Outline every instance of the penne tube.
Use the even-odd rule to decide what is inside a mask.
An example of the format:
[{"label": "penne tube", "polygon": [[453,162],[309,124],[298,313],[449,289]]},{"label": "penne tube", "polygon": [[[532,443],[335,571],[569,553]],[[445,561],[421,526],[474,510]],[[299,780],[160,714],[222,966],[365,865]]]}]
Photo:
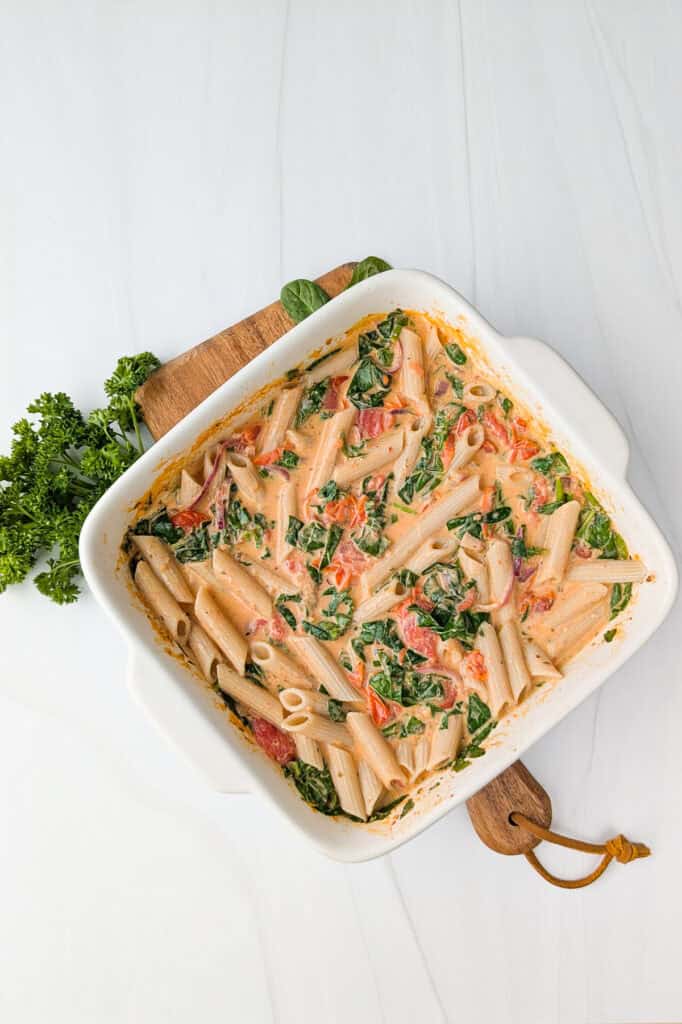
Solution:
[{"label": "penne tube", "polygon": [[238,675],[226,665],[220,663],[217,668],[218,684],[221,690],[240,703],[244,705],[257,716],[265,719],[280,729],[283,722],[283,709],[278,699],[262,687]]},{"label": "penne tube", "polygon": [[268,619],[273,616],[273,606],[271,598],[265,590],[244,567],[229,554],[226,548],[221,546],[213,551],[212,565],[216,578],[230,593],[234,595],[244,604],[263,618]]},{"label": "penne tube", "polygon": [[480,626],[475,645],[484,658],[487,671],[487,678],[488,702],[494,716],[498,718],[500,713],[512,700],[512,694],[506,669],[498,637],[494,627],[488,622],[484,622]]},{"label": "penne tube", "polygon": [[370,716],[364,712],[356,712],[350,711],[346,719],[346,728],[353,738],[360,757],[365,760],[387,788],[397,783],[405,785],[405,778],[391,746],[374,724]]},{"label": "penne tube", "polygon": [[523,643],[523,648],[527,667],[532,679],[553,680],[562,678],[562,674],[560,670],[556,668],[550,659],[538,644],[533,641],[524,638]]},{"label": "penne tube", "polygon": [[208,587],[204,585],[199,588],[196,598],[194,607],[196,617],[201,625],[231,663],[240,675],[244,675],[247,652],[247,644],[245,640],[222,609],[218,605]]},{"label": "penne tube", "polygon": [[172,638],[180,643],[186,641],[190,630],[190,620],[172,595],[145,561],[141,561],[136,565],[134,580],[137,587],[153,610],[162,621]]},{"label": "penne tube", "polygon": [[310,711],[328,717],[329,697],[316,690],[289,687],[279,691],[278,696],[283,707],[289,714],[301,711]]},{"label": "penne tube", "polygon": [[397,495],[412,471],[421,453],[422,440],[431,428],[432,418],[430,414],[413,418],[410,423],[403,428],[403,447],[395,462],[393,469],[394,478],[392,484],[393,493]]},{"label": "penne tube", "polygon": [[180,480],[180,505],[184,508],[191,505],[197,498],[202,488],[200,483],[186,470],[182,468]]},{"label": "penne tube", "polygon": [[327,743],[343,747],[349,750],[353,750],[353,740],[351,734],[344,724],[332,721],[327,717],[309,710],[305,710],[288,715],[283,721],[282,727],[285,731],[293,734],[301,733],[321,743]]},{"label": "penne tube", "polygon": [[237,452],[229,452],[226,457],[227,466],[233,477],[239,492],[245,503],[251,508],[258,508],[263,501],[264,493],[263,483],[251,459],[243,453]]},{"label": "penne tube", "polygon": [[359,699],[359,693],[348,681],[344,671],[328,650],[316,638],[309,636],[293,636],[290,641],[298,655],[306,662],[312,677],[316,680],[317,688],[323,683],[330,697],[343,701],[354,701]]},{"label": "penne tube", "polygon": [[214,468],[216,455],[219,454],[219,450],[216,445],[213,445],[204,451],[203,456],[202,466],[203,482],[206,482],[210,476]]},{"label": "penne tube", "polygon": [[221,652],[201,626],[197,622],[192,622],[188,639],[188,645],[197,662],[198,666],[207,680],[212,683],[217,683],[217,666],[222,660]]},{"label": "penne tube", "polygon": [[446,562],[457,549],[458,543],[456,536],[450,534],[443,537],[436,537],[425,541],[406,563],[405,567],[416,574],[420,575],[428,568],[438,562]]},{"label": "penne tube", "polygon": [[414,762],[412,745],[406,738],[395,742],[395,758],[403,774],[406,778],[408,782],[412,780],[414,772]]},{"label": "penne tube", "polygon": [[308,689],[314,688],[312,678],[290,657],[279,648],[263,640],[256,640],[251,643],[250,650],[250,656],[253,663],[263,670],[266,675],[282,687],[292,687]]},{"label": "penne tube", "polygon": [[549,518],[544,544],[546,552],[542,559],[535,578],[534,586],[538,588],[544,584],[558,583],[562,580],[566,569],[580,509],[580,504],[574,500],[567,502],[554,511]]},{"label": "penne tube", "polygon": [[429,755],[429,741],[425,735],[420,735],[413,747],[413,771],[412,780],[415,781],[427,770]]},{"label": "penne tube", "polygon": [[296,483],[292,478],[283,482],[278,492],[277,499],[277,510],[275,544],[275,564],[280,565],[291,551],[293,547],[286,541],[286,536],[290,517],[297,515]]},{"label": "penne tube", "polygon": [[340,487],[347,487],[353,483],[373,473],[396,459],[399,455],[402,449],[404,441],[404,432],[401,428],[386,433],[369,442],[366,447],[363,455],[353,458],[343,458],[336,466],[333,472],[333,478]]},{"label": "penne tube", "polygon": [[259,582],[271,597],[275,598],[284,593],[290,593],[298,592],[298,588],[293,583],[289,577],[280,574],[270,569],[260,561],[255,561],[248,564],[247,569]]},{"label": "penne tube", "polygon": [[257,440],[257,450],[259,454],[271,452],[282,444],[286,433],[296,413],[303,391],[302,385],[297,383],[283,384],[274,401],[272,411],[266,423]]},{"label": "penne tube", "polygon": [[552,636],[545,645],[549,656],[560,666],[570,659],[576,653],[593,639],[596,634],[608,623],[610,616],[610,609],[608,600],[603,600],[588,608],[575,618],[566,622],[562,626],[555,630]]},{"label": "penne tube", "polygon": [[298,759],[322,771],[325,767],[321,749],[317,742],[302,734],[297,733],[293,736]]},{"label": "penne tube", "polygon": [[169,546],[157,537],[131,534],[131,539],[153,571],[178,603],[193,603],[193,595],[183,574]]},{"label": "penne tube", "polygon": [[430,770],[439,767],[455,758],[461,741],[463,726],[463,716],[459,714],[446,714],[440,713],[434,720],[434,730],[431,737],[427,765]]},{"label": "penne tube", "polygon": [[514,580],[513,565],[510,546],[503,540],[495,539],[489,543],[486,555],[486,562],[488,570],[490,604],[494,606],[493,616],[497,625],[511,620],[514,616],[514,609],[513,592]]},{"label": "penne tube", "polygon": [[389,548],[388,552],[366,571],[362,579],[363,590],[366,595],[379,585],[393,570],[402,567],[420,545],[424,541],[446,525],[447,521],[456,515],[474,501],[479,491],[479,476],[475,475],[465,479],[451,491],[431,506],[416,519],[414,527]]},{"label": "penne tube", "polygon": [[356,608],[353,618],[356,623],[360,623],[373,620],[381,616],[407,597],[409,590],[398,579],[390,580],[388,585],[364,601]]},{"label": "penne tube", "polygon": [[483,427],[478,423],[468,426],[457,439],[454,454],[448,472],[459,470],[471,461],[481,447],[485,438]]},{"label": "penne tube", "polygon": [[399,338],[402,349],[402,365],[400,371],[400,390],[409,403],[419,410],[428,408],[425,392],[425,373],[423,352],[421,340],[418,334],[405,326],[401,331]]},{"label": "penne tube", "polygon": [[344,373],[358,360],[358,352],[357,345],[353,344],[330,356],[314,367],[306,373],[306,384],[313,384],[331,376],[336,376]]},{"label": "penne tube", "polygon": [[569,565],[566,575],[567,580],[578,582],[597,582],[606,584],[621,583],[640,583],[645,579],[647,572],[646,568],[640,561],[633,559],[608,559],[601,558],[592,560],[577,559]]},{"label": "penne tube", "polygon": [[485,557],[486,547],[485,542],[469,533],[465,533],[460,542],[460,550],[465,552],[475,558],[481,560]]},{"label": "penne tube", "polygon": [[336,413],[323,423],[318,444],[310,460],[312,469],[307,484],[307,496],[311,495],[329,481],[332,477],[341,443],[341,437],[349,431],[355,418],[355,409],[351,407]]},{"label": "penne tube", "polygon": [[424,347],[427,363],[430,364],[435,362],[441,358],[444,350],[439,337],[437,329],[434,325],[429,324],[425,332]]},{"label": "penne tube", "polygon": [[532,482],[533,478],[533,474],[531,470],[515,464],[500,463],[496,468],[496,475],[500,482],[514,485],[520,489],[525,491]]},{"label": "penne tube", "polygon": [[608,591],[604,584],[596,583],[587,583],[582,585],[575,584],[573,588],[561,594],[550,609],[539,617],[539,622],[543,630],[553,631],[606,597]]},{"label": "penne tube", "polygon": [[364,800],[360,784],[357,767],[354,757],[345,750],[326,744],[323,748],[326,762],[342,808],[345,812],[365,821],[366,816]]},{"label": "penne tube", "polygon": [[487,605],[490,601],[490,592],[487,565],[478,559],[469,554],[460,547],[458,558],[461,567],[467,578],[473,580],[476,586],[476,590],[478,595],[478,603]]},{"label": "penne tube", "polygon": [[499,639],[503,654],[510,686],[515,703],[519,702],[524,693],[528,690],[531,684],[531,677],[527,667],[518,629],[516,622],[511,621],[503,624],[499,630]]},{"label": "penne tube", "polygon": [[462,399],[464,403],[472,405],[476,407],[491,403],[495,398],[497,393],[495,388],[487,382],[481,381],[472,381],[464,385]]},{"label": "penne tube", "polygon": [[358,774],[366,814],[369,818],[377,807],[377,804],[384,790],[383,784],[371,767],[366,761],[360,760],[357,763]]}]

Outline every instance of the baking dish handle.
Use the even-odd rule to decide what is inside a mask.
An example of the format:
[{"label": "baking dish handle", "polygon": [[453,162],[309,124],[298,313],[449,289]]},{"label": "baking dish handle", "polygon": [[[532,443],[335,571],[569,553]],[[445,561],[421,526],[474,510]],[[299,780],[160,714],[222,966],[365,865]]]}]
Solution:
[{"label": "baking dish handle", "polygon": [[629,447],[625,434],[613,415],[607,410],[574,369],[556,352],[546,344],[535,339],[524,337],[511,337],[506,340],[516,360],[553,407],[563,416],[572,433],[577,434],[585,448],[590,451],[597,460],[604,463],[617,478],[625,480],[629,456]]},{"label": "baking dish handle", "polygon": [[170,684],[167,674],[162,671],[152,658],[134,649],[129,655],[127,677],[131,692],[153,723],[170,743],[206,778],[214,789],[220,792],[234,794],[249,792],[248,777],[230,751],[225,739],[196,711],[180,688]]}]

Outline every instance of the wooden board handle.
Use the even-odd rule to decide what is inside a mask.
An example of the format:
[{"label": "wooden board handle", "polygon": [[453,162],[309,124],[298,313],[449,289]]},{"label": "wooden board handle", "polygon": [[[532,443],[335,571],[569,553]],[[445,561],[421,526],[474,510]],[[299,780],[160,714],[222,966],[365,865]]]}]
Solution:
[{"label": "wooden board handle", "polygon": [[531,851],[541,840],[515,825],[510,821],[511,812],[517,812],[546,828],[552,823],[552,807],[550,797],[522,763],[518,760],[467,801],[467,807],[471,821],[478,836],[492,850],[505,855],[515,855]]}]

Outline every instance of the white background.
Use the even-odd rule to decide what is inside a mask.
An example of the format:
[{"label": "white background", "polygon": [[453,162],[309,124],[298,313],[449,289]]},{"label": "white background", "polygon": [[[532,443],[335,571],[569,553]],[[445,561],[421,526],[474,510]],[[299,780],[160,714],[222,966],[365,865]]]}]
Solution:
[{"label": "white background", "polygon": [[[67,2],[5,0],[0,6],[0,440],[39,391],[64,389],[86,409],[102,402],[100,385],[120,354],[150,348],[166,359],[272,299],[283,281],[376,252],[398,266],[422,266],[451,282],[503,332],[537,335],[561,351],[620,420],[632,444],[631,481],[679,554],[682,486],[677,455],[682,429],[682,131],[682,5],[677,1],[379,0],[330,5],[318,0]],[[462,807],[394,856],[351,868],[321,860],[254,798],[215,795],[148,725],[125,687],[126,650],[91,598],[59,610],[26,586],[0,598],[0,1018],[8,1024],[143,1022],[450,1022],[535,1024],[676,1021],[682,1019],[680,844],[682,840],[680,609],[625,669],[532,750],[525,760],[553,796],[556,827],[596,840],[622,831],[653,846],[650,860],[612,869],[594,888],[574,893],[552,890],[520,859],[502,859],[478,843]],[[544,852],[548,864],[570,876],[592,864],[582,855]]]}]

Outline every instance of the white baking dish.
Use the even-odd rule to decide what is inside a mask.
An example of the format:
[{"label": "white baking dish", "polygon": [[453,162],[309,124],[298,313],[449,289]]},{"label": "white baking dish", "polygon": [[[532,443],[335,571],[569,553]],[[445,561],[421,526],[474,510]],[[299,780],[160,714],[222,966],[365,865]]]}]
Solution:
[{"label": "white baking dish", "polygon": [[[577,375],[555,352],[537,340],[501,337],[459,294],[438,279],[421,271],[395,270],[375,277],[348,290],[299,325],[236,374],[148,451],[99,501],[85,523],[80,542],[81,562],[92,592],[121,629],[131,649],[131,687],[164,733],[223,791],[257,790],[325,854],[344,861],[359,861],[382,855],[414,836],[485,785],[616,671],[651,635],[667,615],[676,594],[677,571],[667,543],[625,481],[629,447],[619,425]],[[385,823],[363,826],[325,817],[307,807],[277,767],[239,733],[220,709],[212,692],[164,651],[141,608],[131,598],[124,568],[116,571],[120,542],[128,523],[130,506],[145,492],[166,461],[191,445],[199,434],[264,385],[277,378],[364,315],[398,306],[436,313],[480,340],[484,353],[515,394],[542,417],[550,427],[556,444],[584,467],[633,552],[640,555],[654,578],[642,586],[624,617],[624,626],[613,643],[591,646],[572,662],[560,684],[539,690],[528,704],[497,728],[489,752],[461,773],[442,772],[436,789],[430,777],[413,810],[391,828]]]}]

